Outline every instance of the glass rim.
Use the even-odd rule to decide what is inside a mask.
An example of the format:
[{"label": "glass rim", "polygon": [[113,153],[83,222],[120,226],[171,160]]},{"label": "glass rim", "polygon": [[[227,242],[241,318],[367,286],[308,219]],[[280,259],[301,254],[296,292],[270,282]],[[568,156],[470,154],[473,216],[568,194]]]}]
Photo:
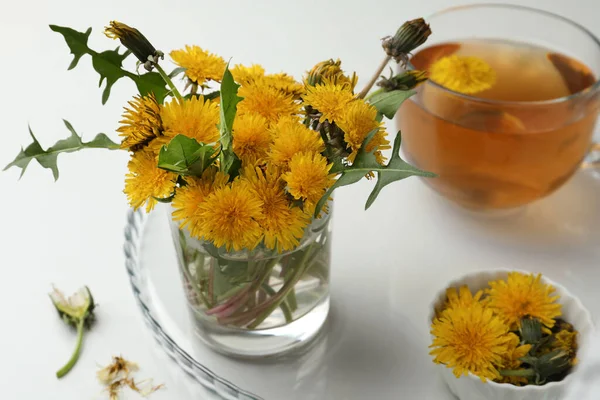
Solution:
[{"label": "glass rim", "polygon": [[[569,95],[547,100],[529,101],[518,101],[498,100],[481,98],[471,95],[458,92],[447,88],[429,79],[423,84],[431,85],[452,95],[470,102],[494,105],[515,106],[535,106],[554,105],[570,101],[597,91],[600,87],[600,78],[595,76],[596,80],[592,85],[580,91]],[[485,8],[499,8],[519,10],[540,14],[559,20],[568,24],[582,32],[590,38],[595,44],[600,51],[600,39],[593,34],[589,29],[578,23],[568,18],[552,12],[532,7],[514,4],[492,3],[475,3],[473,4],[463,5],[448,7],[435,12],[424,19],[428,22],[432,19],[453,12],[470,9]],[[410,61],[406,65],[409,70],[415,70],[415,68]]]}]

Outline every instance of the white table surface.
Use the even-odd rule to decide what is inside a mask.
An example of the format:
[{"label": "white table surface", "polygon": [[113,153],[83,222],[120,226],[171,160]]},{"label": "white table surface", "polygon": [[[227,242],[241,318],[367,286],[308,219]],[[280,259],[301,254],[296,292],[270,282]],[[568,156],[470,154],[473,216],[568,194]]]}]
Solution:
[{"label": "white table surface", "polygon": [[[20,182],[17,168],[0,174],[0,204],[2,275],[0,282],[0,355],[0,385],[3,399],[107,399],[95,377],[96,365],[108,363],[112,355],[120,354],[141,364],[140,378],[151,377],[168,388],[151,397],[155,399],[209,399],[211,395],[205,394],[158,349],[143,324],[129,286],[124,266],[122,244],[127,202],[122,192],[127,156],[124,152],[90,151],[59,156],[60,179],[54,184],[51,172],[33,162]],[[197,44],[226,58],[233,56],[233,62],[260,62],[271,72],[287,71],[299,78],[304,70],[323,58],[340,57],[346,70],[355,70],[365,81],[381,57],[378,39],[393,32],[404,20],[425,15],[458,2],[441,0],[417,1],[229,1],[80,1],[3,1],[0,19],[1,134],[0,165],[10,163],[22,145],[28,145],[27,123],[45,148],[68,134],[60,118],[68,119],[87,139],[102,131],[114,138],[123,104],[136,92],[132,82],[118,81],[106,106],[101,106],[101,91],[97,88],[98,77],[86,56],[73,71],[66,71],[71,59],[62,36],[50,31],[47,24],[67,25],[83,32],[92,25],[91,48],[102,50],[118,45],[103,36],[102,27],[113,18],[139,28],[164,53],[187,44]],[[47,296],[53,282],[68,293],[87,283],[99,304],[95,329],[87,335],[79,363],[67,377],[59,381],[53,374],[70,356],[76,336],[58,318]],[[513,3],[538,7],[570,17],[600,36],[598,0],[513,1]],[[395,190],[389,194],[410,196],[415,184],[398,183],[407,191]],[[337,217],[362,212],[362,206],[352,210],[336,209]],[[410,235],[403,246],[412,246]],[[125,399],[138,398],[127,392]],[[336,246],[353,245],[337,241]]]}]

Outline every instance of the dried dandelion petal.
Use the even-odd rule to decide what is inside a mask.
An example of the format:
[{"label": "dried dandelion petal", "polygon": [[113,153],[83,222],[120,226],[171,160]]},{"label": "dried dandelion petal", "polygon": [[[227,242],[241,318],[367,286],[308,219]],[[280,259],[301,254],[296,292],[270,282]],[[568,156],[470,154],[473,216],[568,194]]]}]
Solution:
[{"label": "dried dandelion petal", "polygon": [[127,387],[145,397],[165,387],[164,384],[152,385],[152,379],[137,381],[130,375],[139,370],[138,364],[127,360],[120,356],[114,356],[111,364],[101,369],[97,373],[97,378],[105,387],[105,391],[109,392],[109,400],[118,399],[122,390]]},{"label": "dried dandelion petal", "polygon": [[115,380],[129,377],[130,373],[135,372],[139,370],[138,364],[129,361],[119,356],[115,356],[111,364],[101,369],[97,373],[97,377],[100,382],[106,385],[110,384]]}]

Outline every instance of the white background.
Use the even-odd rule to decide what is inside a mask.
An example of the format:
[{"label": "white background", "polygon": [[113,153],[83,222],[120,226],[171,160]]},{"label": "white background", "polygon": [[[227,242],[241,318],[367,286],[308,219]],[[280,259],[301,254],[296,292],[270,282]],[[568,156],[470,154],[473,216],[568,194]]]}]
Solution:
[{"label": "white background", "polygon": [[[169,388],[151,397],[155,399],[189,399],[188,381],[155,346],[140,317],[132,296],[123,263],[122,232],[128,207],[122,191],[127,159],[126,153],[94,150],[59,156],[60,178],[55,184],[50,170],[44,170],[34,162],[19,182],[17,168],[0,174],[1,277],[0,282],[0,386],[3,399],[81,399],[106,398],[95,378],[96,365],[108,363],[112,355],[122,354],[143,367],[139,377],[152,377]],[[154,1],[62,1],[2,0],[0,15],[0,92],[0,165],[9,164],[22,146],[31,142],[26,130],[29,123],[45,149],[68,134],[60,118],[68,119],[87,140],[100,131],[117,140],[115,131],[124,103],[136,92],[132,82],[118,81],[106,106],[101,106],[98,76],[85,56],[74,71],[66,71],[72,58],[62,37],[48,29],[48,24],[69,26],[81,31],[94,27],[89,43],[96,50],[114,48],[118,44],[104,37],[101,29],[113,18],[139,28],[164,53],[187,44],[197,44],[237,63],[262,63],[269,72],[287,71],[298,77],[318,60],[340,57],[346,70],[355,70],[365,81],[381,58],[379,38],[392,33],[404,20],[427,15],[438,9],[459,3],[439,0],[351,1]],[[87,335],[79,364],[65,379],[58,381],[53,374],[69,357],[76,336],[58,318],[47,296],[53,282],[68,293],[87,283],[99,303],[96,327]],[[600,4],[595,0],[516,1],[515,3],[546,9],[573,19],[599,35]],[[349,212],[364,212],[358,208]]]}]

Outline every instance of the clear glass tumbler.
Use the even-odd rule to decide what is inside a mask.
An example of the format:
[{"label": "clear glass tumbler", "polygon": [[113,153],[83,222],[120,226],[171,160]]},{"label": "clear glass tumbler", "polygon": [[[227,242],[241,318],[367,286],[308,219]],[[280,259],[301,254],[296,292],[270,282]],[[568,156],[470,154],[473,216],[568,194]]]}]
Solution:
[{"label": "clear glass tumbler", "polygon": [[187,229],[180,229],[178,222],[170,221],[184,289],[197,336],[215,350],[230,356],[251,358],[279,355],[304,345],[314,338],[323,326],[329,312],[330,214],[314,220],[295,249],[282,253],[259,246],[251,251],[228,251],[192,237]]}]

